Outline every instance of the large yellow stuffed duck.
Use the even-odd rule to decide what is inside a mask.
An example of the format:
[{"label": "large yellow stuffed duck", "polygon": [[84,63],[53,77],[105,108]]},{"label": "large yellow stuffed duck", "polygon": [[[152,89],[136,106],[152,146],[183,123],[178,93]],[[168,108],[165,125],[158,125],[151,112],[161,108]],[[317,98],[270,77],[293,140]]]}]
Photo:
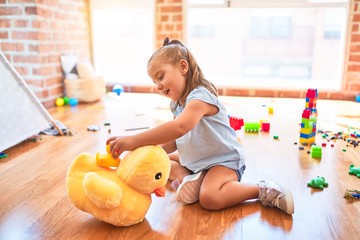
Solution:
[{"label": "large yellow stuffed duck", "polygon": [[[95,216],[97,218],[105,222],[118,226],[128,226],[136,224],[143,221],[151,203],[151,194],[154,193],[158,196],[165,196],[165,188],[170,172],[170,161],[165,151],[159,146],[145,146],[128,153],[123,160],[115,159],[111,159],[111,155],[101,155],[97,154],[96,157],[87,153],[82,153],[75,158],[69,168],[67,174],[67,189],[68,195],[76,207]],[[119,166],[116,168],[111,167],[120,162]]]}]

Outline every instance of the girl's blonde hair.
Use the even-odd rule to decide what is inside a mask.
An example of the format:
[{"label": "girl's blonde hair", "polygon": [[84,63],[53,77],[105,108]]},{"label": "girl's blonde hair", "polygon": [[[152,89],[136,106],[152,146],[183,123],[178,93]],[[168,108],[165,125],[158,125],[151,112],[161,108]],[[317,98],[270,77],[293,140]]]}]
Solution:
[{"label": "girl's blonde hair", "polygon": [[213,94],[217,97],[217,90],[215,86],[209,81],[205,79],[202,71],[198,65],[194,57],[184,44],[177,40],[168,41],[170,40],[167,36],[164,41],[163,46],[156,50],[153,55],[149,58],[148,65],[149,65],[153,59],[160,57],[169,63],[174,65],[183,59],[187,61],[189,68],[186,77],[185,89],[183,93],[181,98],[177,101],[172,101],[170,105],[173,112],[180,103],[184,103],[189,93],[194,89],[199,86],[203,86],[209,90]]}]

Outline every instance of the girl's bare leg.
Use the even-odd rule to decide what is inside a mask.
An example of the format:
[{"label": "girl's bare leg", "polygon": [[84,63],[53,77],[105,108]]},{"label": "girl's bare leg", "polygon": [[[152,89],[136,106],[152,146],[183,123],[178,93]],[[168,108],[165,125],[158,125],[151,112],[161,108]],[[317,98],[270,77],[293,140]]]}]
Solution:
[{"label": "girl's bare leg", "polygon": [[178,179],[180,183],[182,182],[183,178],[190,174],[192,174],[193,173],[183,166],[181,166],[179,160],[179,156],[177,152],[175,152],[168,154],[168,155],[171,161],[171,169],[169,179],[171,181]]},{"label": "girl's bare leg", "polygon": [[201,186],[199,200],[201,206],[206,209],[213,210],[217,210],[236,205],[250,199],[257,199],[259,195],[259,186],[256,184],[250,184],[238,182],[238,178],[236,173],[234,170],[227,168],[223,166],[215,166],[208,170],[205,176]]}]

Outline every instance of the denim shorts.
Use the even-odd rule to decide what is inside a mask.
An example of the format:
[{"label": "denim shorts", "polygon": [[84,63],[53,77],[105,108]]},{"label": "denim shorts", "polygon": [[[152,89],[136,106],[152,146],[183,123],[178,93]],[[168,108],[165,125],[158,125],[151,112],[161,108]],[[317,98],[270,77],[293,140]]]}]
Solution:
[{"label": "denim shorts", "polygon": [[244,174],[245,168],[246,170],[246,165],[243,165],[240,169],[236,170],[235,171],[238,177],[238,182],[240,182],[243,174]]}]

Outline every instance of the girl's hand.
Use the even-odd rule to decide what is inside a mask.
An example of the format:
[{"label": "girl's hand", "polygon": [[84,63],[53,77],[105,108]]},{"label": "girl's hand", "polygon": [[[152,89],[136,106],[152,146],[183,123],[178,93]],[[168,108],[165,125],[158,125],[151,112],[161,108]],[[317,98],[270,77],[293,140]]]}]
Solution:
[{"label": "girl's hand", "polygon": [[132,141],[132,137],[130,136],[126,136],[124,137],[113,137],[109,138],[106,142],[106,146],[108,144],[110,144],[110,151],[112,155],[115,159],[119,157],[124,151],[130,151],[134,150],[135,146],[133,146]]}]

